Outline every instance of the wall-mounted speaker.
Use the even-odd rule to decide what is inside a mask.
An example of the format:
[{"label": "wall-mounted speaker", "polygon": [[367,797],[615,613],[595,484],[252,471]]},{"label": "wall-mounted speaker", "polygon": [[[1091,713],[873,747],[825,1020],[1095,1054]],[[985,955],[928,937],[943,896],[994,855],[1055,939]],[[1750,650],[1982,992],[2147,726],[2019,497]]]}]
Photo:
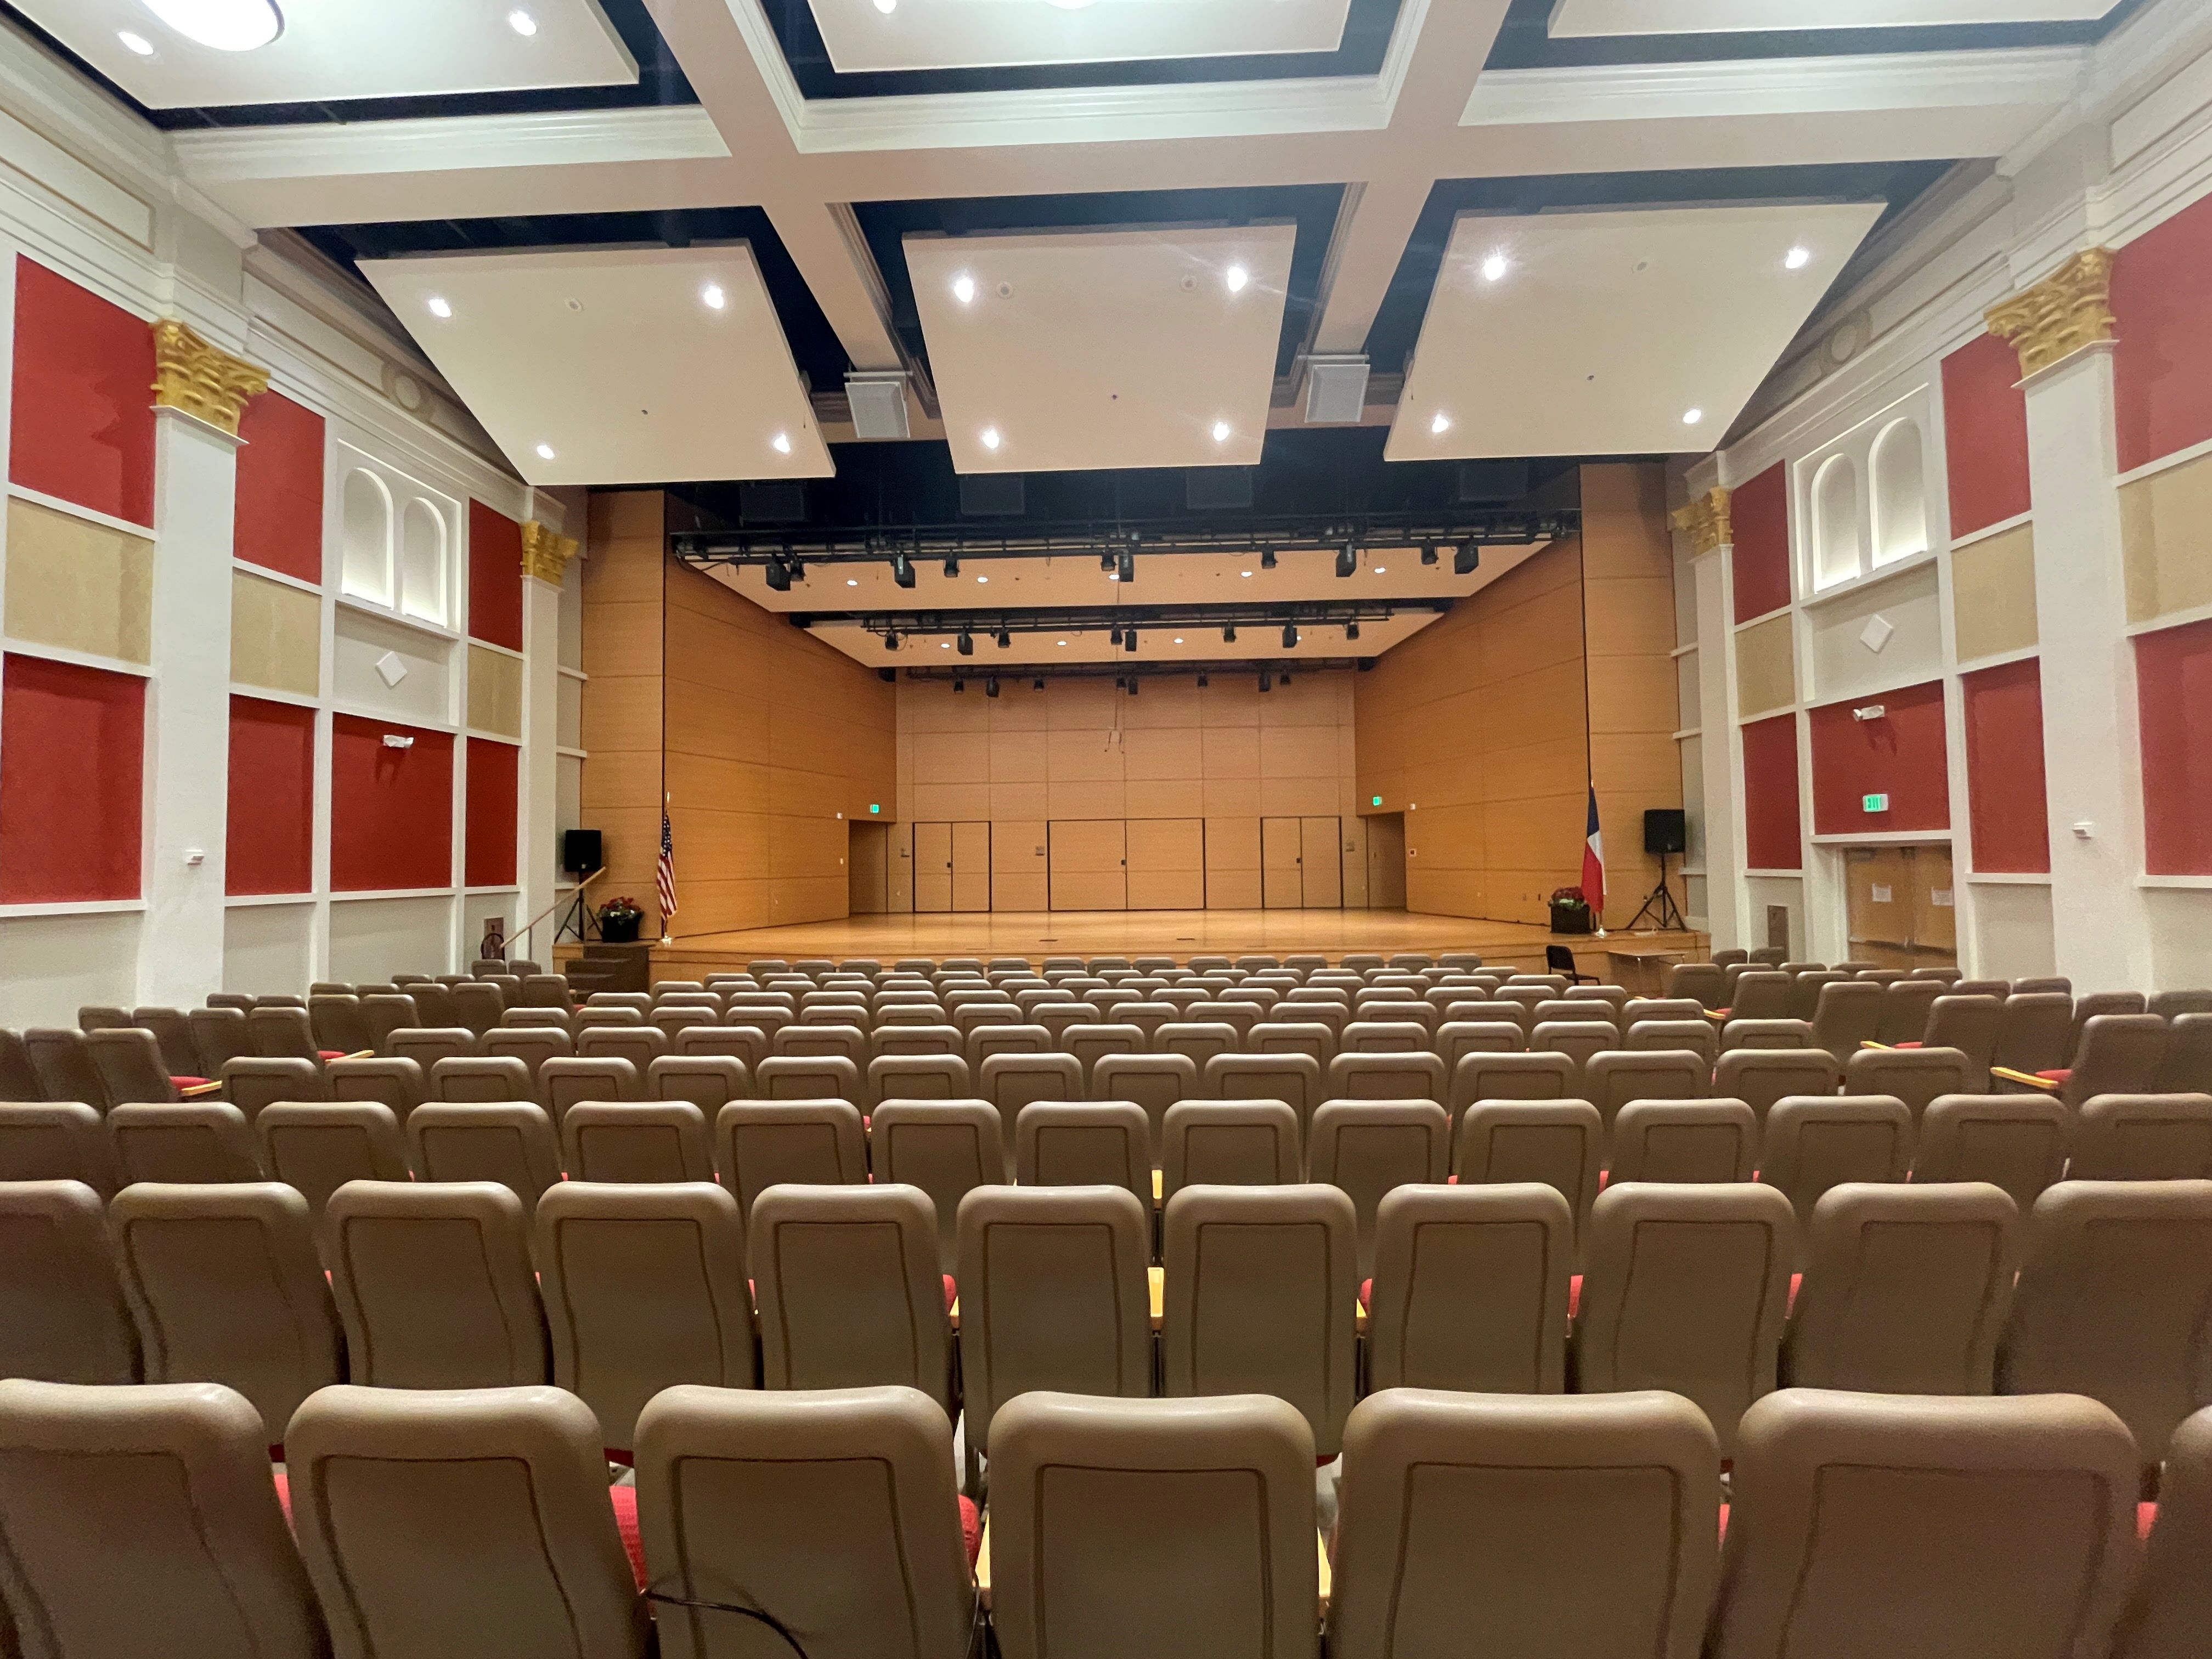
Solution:
[{"label": "wall-mounted speaker", "polygon": [[1686,818],[1683,809],[1654,809],[1646,811],[1644,816],[1644,848],[1646,853],[1658,854],[1681,854],[1686,851]]},{"label": "wall-mounted speaker", "polygon": [[562,832],[561,862],[563,872],[580,877],[590,875],[603,866],[602,832],[597,830],[572,829]]}]

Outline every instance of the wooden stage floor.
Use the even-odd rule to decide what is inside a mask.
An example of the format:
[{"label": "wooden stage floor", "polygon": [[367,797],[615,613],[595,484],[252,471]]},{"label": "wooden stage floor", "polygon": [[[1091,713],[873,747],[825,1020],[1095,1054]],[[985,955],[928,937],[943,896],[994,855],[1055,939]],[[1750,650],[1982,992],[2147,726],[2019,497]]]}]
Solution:
[{"label": "wooden stage floor", "polygon": [[1615,933],[1605,938],[1554,935],[1545,927],[1388,910],[1237,910],[878,915],[738,932],[684,937],[653,951],[653,975],[664,978],[695,978],[705,972],[736,970],[753,958],[946,957],[1136,955],[1269,954],[1472,951],[1498,964],[1540,966],[1547,944],[1566,944],[1589,958],[1583,970],[1603,974],[1607,948],[1703,950],[1706,935],[1685,933]]}]

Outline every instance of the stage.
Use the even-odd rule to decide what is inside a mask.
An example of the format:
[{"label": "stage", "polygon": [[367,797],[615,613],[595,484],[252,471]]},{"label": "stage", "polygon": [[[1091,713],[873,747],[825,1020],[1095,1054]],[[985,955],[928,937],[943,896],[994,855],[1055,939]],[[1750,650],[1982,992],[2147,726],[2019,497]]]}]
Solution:
[{"label": "stage", "polygon": [[[1608,950],[1702,955],[1709,942],[1703,933],[1644,931],[1598,937],[1555,934],[1545,927],[1388,910],[1276,909],[875,915],[738,932],[686,936],[653,948],[651,973],[655,979],[698,979],[711,972],[738,970],[756,958],[866,957],[889,963],[901,957],[1024,957],[1037,962],[1046,956],[1317,954],[1475,951],[1491,963],[1540,969],[1547,945],[1564,945],[1577,951],[1582,971],[1608,977]],[[579,948],[571,941],[556,950],[556,964],[574,957]]]}]

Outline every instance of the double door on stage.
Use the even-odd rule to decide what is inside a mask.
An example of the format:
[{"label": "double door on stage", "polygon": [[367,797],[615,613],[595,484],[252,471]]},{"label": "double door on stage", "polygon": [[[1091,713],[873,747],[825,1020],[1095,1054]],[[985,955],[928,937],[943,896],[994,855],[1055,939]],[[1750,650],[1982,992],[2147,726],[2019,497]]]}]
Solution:
[{"label": "double door on stage", "polygon": [[1121,910],[1229,908],[1335,908],[1343,906],[1341,821],[1334,817],[1252,819],[1055,820],[1048,824],[1048,902],[1054,910]]}]

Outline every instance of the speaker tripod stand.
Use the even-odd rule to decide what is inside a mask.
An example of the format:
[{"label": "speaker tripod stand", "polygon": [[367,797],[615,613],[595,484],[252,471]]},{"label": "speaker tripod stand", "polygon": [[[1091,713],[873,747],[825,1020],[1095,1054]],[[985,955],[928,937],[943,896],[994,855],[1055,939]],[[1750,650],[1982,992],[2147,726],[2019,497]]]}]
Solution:
[{"label": "speaker tripod stand", "polygon": [[572,896],[556,926],[553,940],[556,945],[564,935],[573,933],[579,943],[588,943],[590,939],[589,928],[593,916],[580,884]]},{"label": "speaker tripod stand", "polygon": [[1667,878],[1667,854],[1658,854],[1660,872],[1658,883],[1628,926],[1631,931],[1642,927],[1649,921],[1654,929],[1681,931],[1686,928],[1685,920],[1673,898]]}]

